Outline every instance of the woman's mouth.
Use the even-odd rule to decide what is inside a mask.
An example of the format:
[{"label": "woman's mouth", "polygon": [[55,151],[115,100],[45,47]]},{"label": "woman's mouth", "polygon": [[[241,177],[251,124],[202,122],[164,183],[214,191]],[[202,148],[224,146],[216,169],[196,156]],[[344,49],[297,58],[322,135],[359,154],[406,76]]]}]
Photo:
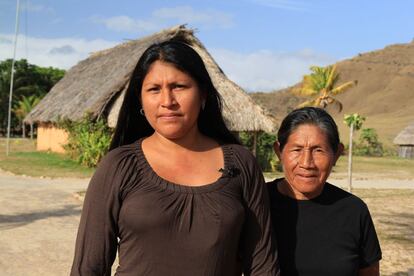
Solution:
[{"label": "woman's mouth", "polygon": [[176,119],[176,118],[181,116],[181,114],[177,113],[164,113],[166,114],[162,114],[158,115],[158,118],[168,120]]}]

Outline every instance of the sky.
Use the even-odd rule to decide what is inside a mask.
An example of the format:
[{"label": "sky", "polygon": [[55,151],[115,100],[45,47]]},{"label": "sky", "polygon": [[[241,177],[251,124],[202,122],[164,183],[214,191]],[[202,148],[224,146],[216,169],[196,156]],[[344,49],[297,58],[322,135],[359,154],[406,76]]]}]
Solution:
[{"label": "sky", "polygon": [[[414,0],[345,0],[341,1],[319,0],[206,0],[202,1],[158,0],[145,1],[121,0],[115,1],[99,0],[20,0],[19,25],[16,58],[25,58],[32,64],[68,69],[94,52],[111,47],[131,39],[137,39],[169,27],[185,24],[190,28],[196,29],[196,34],[228,77],[249,92],[266,92],[287,87],[300,81],[303,75],[309,72],[309,67],[313,65],[323,66],[370,51],[381,49],[391,44],[411,42],[414,38]],[[0,61],[13,57],[13,46],[16,18],[16,0],[0,0]]]}]

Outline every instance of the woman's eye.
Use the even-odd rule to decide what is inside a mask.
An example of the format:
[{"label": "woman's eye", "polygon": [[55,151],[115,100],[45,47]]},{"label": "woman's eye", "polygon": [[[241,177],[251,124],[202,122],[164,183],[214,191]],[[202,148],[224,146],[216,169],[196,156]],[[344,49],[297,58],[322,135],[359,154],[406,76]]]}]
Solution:
[{"label": "woman's eye", "polygon": [[159,88],[157,87],[150,87],[150,88],[146,90],[149,92],[155,92],[159,91]]},{"label": "woman's eye", "polygon": [[175,84],[173,87],[174,90],[180,90],[185,88],[186,86],[183,84]]},{"label": "woman's eye", "polygon": [[316,153],[321,153],[321,154],[325,153],[325,150],[322,148],[317,148],[313,151]]}]

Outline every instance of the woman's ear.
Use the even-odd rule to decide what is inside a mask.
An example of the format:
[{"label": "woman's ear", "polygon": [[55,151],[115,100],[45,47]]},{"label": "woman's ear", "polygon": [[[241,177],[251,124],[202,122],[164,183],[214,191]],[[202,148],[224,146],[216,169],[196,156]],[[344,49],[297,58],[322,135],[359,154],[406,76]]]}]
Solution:
[{"label": "woman's ear", "polygon": [[281,161],[281,156],[280,143],[277,141],[275,141],[273,145],[274,151],[280,161]]},{"label": "woman's ear", "polygon": [[334,166],[335,166],[337,161],[342,154],[344,150],[344,146],[343,143],[339,143],[337,152],[335,153],[334,160]]}]

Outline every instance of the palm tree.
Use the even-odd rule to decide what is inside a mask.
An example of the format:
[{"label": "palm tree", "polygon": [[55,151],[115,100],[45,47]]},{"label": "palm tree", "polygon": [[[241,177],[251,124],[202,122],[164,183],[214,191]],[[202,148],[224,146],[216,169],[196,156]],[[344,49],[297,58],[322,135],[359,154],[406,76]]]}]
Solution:
[{"label": "palm tree", "polygon": [[[24,139],[25,137],[25,126],[23,121],[27,114],[40,102],[40,98],[35,95],[32,95],[27,97],[23,95],[20,101],[15,106],[13,110],[17,118],[21,121],[23,134],[22,132],[22,135]],[[33,140],[33,124],[30,125],[31,131],[31,137]]]},{"label": "palm tree", "polygon": [[297,94],[301,96],[314,97],[314,98],[303,103],[298,106],[299,107],[312,106],[326,108],[330,104],[334,104],[338,106],[339,112],[342,111],[342,103],[333,97],[346,91],[353,86],[357,85],[357,80],[349,81],[341,85],[334,88],[339,78],[339,74],[336,70],[336,65],[324,67],[314,66],[310,67],[311,74],[303,76],[302,86],[293,90],[293,93]]},{"label": "palm tree", "polygon": [[354,129],[358,130],[362,127],[363,121],[366,119],[360,115],[356,113],[355,113],[351,115],[349,115],[345,114],[344,119],[344,123],[349,127],[350,127],[349,150],[348,155],[348,191],[352,193],[352,157],[353,139],[353,135]]}]

